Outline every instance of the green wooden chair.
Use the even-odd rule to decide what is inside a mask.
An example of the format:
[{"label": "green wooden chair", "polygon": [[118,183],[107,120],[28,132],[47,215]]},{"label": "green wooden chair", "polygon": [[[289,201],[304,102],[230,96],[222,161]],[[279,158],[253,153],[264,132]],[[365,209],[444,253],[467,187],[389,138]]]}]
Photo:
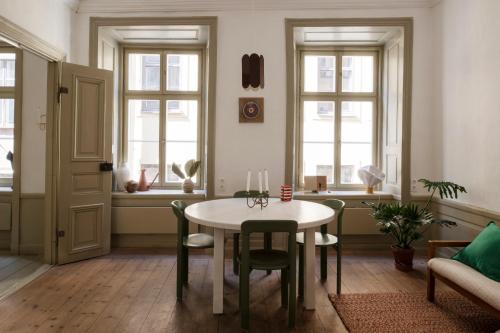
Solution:
[{"label": "green wooden chair", "polygon": [[189,224],[184,214],[185,209],[188,205],[186,203],[180,200],[175,200],[170,204],[178,220],[177,227],[177,264],[177,301],[182,302],[183,285],[188,283],[188,258],[190,248],[196,248],[200,249],[209,248],[213,248],[214,244],[213,236],[203,233],[189,234]]},{"label": "green wooden chair", "polygon": [[[322,281],[327,279],[327,251],[330,246],[336,248],[337,258],[337,282],[336,286],[337,290],[337,294],[341,294],[341,269],[342,247],[342,219],[345,206],[345,202],[335,199],[323,200],[323,204],[335,210],[337,219],[337,235],[332,235],[327,233],[328,225],[326,224],[322,225],[320,232],[315,232],[315,246],[320,248],[320,273]],[[299,297],[302,298],[304,289],[304,233],[297,233],[297,243],[299,247]]]},{"label": "green wooden chair", "polygon": [[[233,274],[238,275],[239,264],[238,263],[239,243],[239,239],[240,233],[234,233],[233,236]],[[264,233],[264,249],[272,249],[272,233]],[[238,191],[234,193],[233,198],[245,198],[249,196],[248,192],[241,190],[243,191]],[[260,193],[256,190],[250,190],[250,196],[255,196]],[[267,270],[267,275],[271,274],[271,270]]]},{"label": "green wooden chair", "polygon": [[[241,320],[241,326],[244,330],[249,328],[249,279],[251,270],[281,270],[281,302],[283,307],[288,307],[289,312],[288,317],[289,328],[293,328],[295,324],[296,306],[296,247],[295,243],[297,228],[297,222],[288,220],[276,220],[270,221],[256,220],[244,221],[241,228],[242,246],[241,253],[239,257],[240,267],[240,280],[239,301]],[[260,233],[265,232],[269,233],[278,232],[288,233],[288,251],[275,250],[271,249],[262,249],[250,250],[250,235],[253,233]]]}]

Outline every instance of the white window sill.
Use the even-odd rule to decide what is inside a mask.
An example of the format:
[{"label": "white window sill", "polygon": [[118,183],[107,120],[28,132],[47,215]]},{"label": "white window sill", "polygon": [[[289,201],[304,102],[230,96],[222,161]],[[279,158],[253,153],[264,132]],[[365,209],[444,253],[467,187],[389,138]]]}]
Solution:
[{"label": "white window sill", "polygon": [[323,191],[316,193],[309,191],[297,191],[293,193],[293,198],[297,199],[308,200],[322,200],[335,198],[344,199],[368,199],[372,200],[377,199],[393,199],[393,195],[391,193],[379,191],[375,191],[372,195],[365,192],[367,191],[357,190],[349,191],[351,190],[340,191],[330,190],[328,191]]},{"label": "white window sill", "polygon": [[152,190],[141,192],[138,191],[133,193],[123,192],[112,192],[112,198],[117,199],[180,199],[184,198],[195,199],[205,199],[206,195],[206,190],[196,190],[192,193],[185,193],[179,189],[172,190],[160,189],[152,189]]}]

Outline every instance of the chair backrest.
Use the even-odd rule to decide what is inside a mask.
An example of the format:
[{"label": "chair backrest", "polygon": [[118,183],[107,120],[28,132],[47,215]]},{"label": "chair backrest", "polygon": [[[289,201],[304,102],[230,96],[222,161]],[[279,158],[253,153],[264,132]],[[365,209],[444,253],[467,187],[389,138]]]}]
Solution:
[{"label": "chair backrest", "polygon": [[268,233],[279,232],[288,233],[288,252],[290,260],[290,265],[295,265],[296,255],[296,236],[298,224],[296,221],[290,220],[247,220],[242,223],[241,228],[242,249],[241,250],[242,262],[245,258],[248,259],[250,248],[250,234],[255,233]]},{"label": "chair backrest", "polygon": [[245,190],[240,190],[242,191],[238,191],[233,194],[233,198],[245,198],[255,196],[256,196],[260,193],[256,190],[251,190],[248,192]]},{"label": "chair backrest", "polygon": [[[329,200],[325,200],[321,203],[335,210],[337,221],[337,236],[343,235],[342,234],[342,222],[343,214],[345,206],[345,202],[341,200],[335,199],[327,199]],[[327,231],[328,225],[326,224],[321,226],[321,233],[327,233]]]},{"label": "chair backrest", "polygon": [[177,228],[177,232],[179,237],[183,237],[187,236],[188,232],[188,221],[185,216],[184,213],[185,209],[188,205],[186,203],[180,200],[175,200],[171,202],[171,206],[175,215],[176,215],[178,221]]}]

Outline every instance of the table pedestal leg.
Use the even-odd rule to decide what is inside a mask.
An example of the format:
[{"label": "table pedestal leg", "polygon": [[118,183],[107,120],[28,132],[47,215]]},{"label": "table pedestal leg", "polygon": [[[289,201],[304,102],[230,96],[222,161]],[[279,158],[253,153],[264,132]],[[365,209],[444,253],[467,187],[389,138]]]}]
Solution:
[{"label": "table pedestal leg", "polygon": [[213,314],[223,314],[223,301],[224,293],[223,295],[224,273],[224,237],[225,233],[224,229],[214,228],[214,244],[213,265],[214,263],[213,272]]},{"label": "table pedestal leg", "polygon": [[307,310],[311,310],[315,309],[315,228],[309,228],[305,230],[304,237],[304,301],[304,305]]}]

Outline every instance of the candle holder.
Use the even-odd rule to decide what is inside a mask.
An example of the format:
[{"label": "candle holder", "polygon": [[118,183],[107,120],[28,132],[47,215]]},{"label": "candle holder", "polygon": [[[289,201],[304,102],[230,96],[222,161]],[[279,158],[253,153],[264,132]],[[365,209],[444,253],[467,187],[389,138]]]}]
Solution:
[{"label": "candle holder", "polygon": [[260,205],[261,210],[265,207],[269,206],[268,205],[269,193],[268,191],[263,191],[265,192],[254,194],[256,193],[246,192],[247,196],[246,198],[247,200],[247,205],[250,209],[258,205]]}]

